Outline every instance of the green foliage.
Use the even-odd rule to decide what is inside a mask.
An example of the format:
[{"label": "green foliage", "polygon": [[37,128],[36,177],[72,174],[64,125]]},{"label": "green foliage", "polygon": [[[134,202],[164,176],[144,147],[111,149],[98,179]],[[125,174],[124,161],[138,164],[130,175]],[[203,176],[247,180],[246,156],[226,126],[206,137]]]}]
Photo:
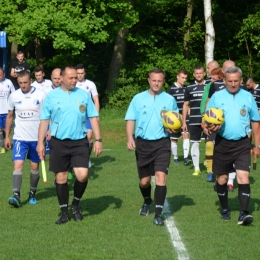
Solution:
[{"label": "green foliage", "polygon": [[134,83],[134,78],[132,77],[127,78],[127,76],[124,68],[122,71],[121,69],[121,76],[120,78],[116,80],[114,89],[113,93],[107,93],[107,96],[108,100],[106,106],[106,108],[113,108],[126,109],[130,103],[132,97],[138,93],[139,93],[140,89],[136,83]]},{"label": "green foliage", "polygon": [[129,85],[130,86],[124,86],[116,90],[115,89],[113,93],[108,93],[108,101],[106,105],[106,108],[114,108],[125,109],[128,107],[133,96],[139,93],[139,89],[137,86],[133,86]]},{"label": "green foliage", "polygon": [[254,49],[257,50],[258,56],[260,53],[260,38],[259,34],[260,30],[260,12],[256,12],[258,13],[250,15],[245,20],[244,18],[243,23],[239,31],[236,36],[240,43],[240,45],[246,41],[248,41],[252,42],[253,46]]},{"label": "green foliage", "polygon": [[[204,64],[204,18],[203,1],[199,0],[192,1],[193,11],[190,23],[186,20],[187,6],[187,0],[149,0],[145,1],[139,0],[96,0],[88,1],[74,0],[70,1],[64,0],[48,0],[44,1],[26,0],[0,0],[0,28],[7,31],[9,42],[19,43],[19,49],[24,50],[32,67],[36,65],[35,60],[35,48],[33,43],[36,37],[40,40],[46,73],[48,76],[53,68],[62,66],[66,64],[73,64],[84,63],[88,69],[86,77],[96,82],[104,106],[118,91],[119,99],[128,100],[134,93],[147,88],[147,72],[154,67],[162,68],[166,73],[167,77],[165,88],[176,80],[177,69],[184,68],[189,71],[189,81],[191,81],[193,69],[197,63]],[[213,19],[216,37],[214,58],[219,61],[232,59],[243,68],[244,75],[250,74],[251,69],[255,78],[260,80],[260,57],[259,52],[260,48],[259,31],[260,26],[259,1],[255,0],[212,0]],[[109,67],[118,30],[128,28],[129,33],[126,37],[127,44],[124,59],[123,69],[128,72],[126,77],[121,76],[115,84],[115,92],[107,97],[106,89]],[[189,42],[189,60],[185,60],[182,55],[183,51],[184,35],[188,27],[190,29]],[[128,99],[119,88],[130,86]],[[120,83],[121,78],[134,79],[134,82]],[[109,103],[109,107],[114,106]]]},{"label": "green foliage", "polygon": [[[70,50],[73,56],[74,55],[78,54],[85,49],[85,41],[91,41],[95,43],[105,41],[108,39],[108,33],[103,28],[105,23],[104,19],[96,16],[95,11],[91,8],[86,9],[84,13],[82,3],[80,0],[74,0],[69,2],[62,0],[52,0],[41,2],[32,0],[28,0],[22,7],[18,1],[13,0],[3,5],[4,7],[0,12],[1,19],[0,23],[7,25],[3,28],[7,31],[10,41],[25,45],[33,41],[36,36],[40,39],[52,41],[54,48],[61,50]],[[9,23],[4,22],[9,17]]]},{"label": "green foliage", "polygon": [[36,59],[32,58],[28,58],[25,60],[29,63],[31,70],[32,73],[33,69],[31,68],[35,68],[37,66],[37,62]]},{"label": "green foliage", "polygon": [[[134,95],[149,88],[147,80],[149,71],[155,68],[159,68],[163,70],[166,74],[166,79],[167,81],[162,90],[166,90],[168,86],[172,84],[176,81],[176,77],[178,70],[182,68],[188,71],[192,71],[199,61],[196,59],[189,59],[191,60],[184,59],[183,55],[177,54],[175,56],[168,54],[163,54],[163,49],[157,49],[153,52],[149,53],[148,52],[145,60],[149,63],[144,62],[137,65],[136,69],[129,71],[126,75],[126,70],[125,68],[121,70],[120,78],[116,80],[114,88],[114,92],[108,95],[108,101],[106,107],[109,108],[119,108],[126,109]],[[189,76],[190,81],[193,79],[192,72]]]}]

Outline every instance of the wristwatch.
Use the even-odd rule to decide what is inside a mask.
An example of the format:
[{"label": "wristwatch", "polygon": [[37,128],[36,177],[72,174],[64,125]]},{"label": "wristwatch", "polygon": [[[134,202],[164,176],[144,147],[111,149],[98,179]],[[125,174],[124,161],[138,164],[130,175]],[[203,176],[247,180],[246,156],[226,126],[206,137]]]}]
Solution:
[{"label": "wristwatch", "polygon": [[94,141],[102,142],[102,139],[100,138],[98,139],[97,139]]},{"label": "wristwatch", "polygon": [[260,145],[258,145],[256,146],[254,147],[260,149]]}]

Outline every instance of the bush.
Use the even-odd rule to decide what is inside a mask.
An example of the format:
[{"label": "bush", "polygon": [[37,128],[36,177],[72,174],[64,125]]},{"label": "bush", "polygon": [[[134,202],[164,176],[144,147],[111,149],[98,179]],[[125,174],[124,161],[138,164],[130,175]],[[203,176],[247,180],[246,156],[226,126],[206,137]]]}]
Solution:
[{"label": "bush", "polygon": [[127,109],[129,105],[131,100],[132,100],[133,96],[140,92],[140,90],[138,87],[128,85],[130,86],[124,86],[118,89],[111,94],[108,94],[108,101],[106,105],[106,108],[112,108]]},{"label": "bush", "polygon": [[155,68],[160,68],[166,73],[167,81],[162,89],[165,91],[169,85],[173,84],[176,80],[177,71],[182,68],[187,70],[189,73],[189,81],[193,80],[193,71],[195,67],[199,62],[198,59],[184,59],[183,55],[177,54],[173,55],[167,54],[163,56],[160,49],[155,55],[148,55],[148,62],[141,62],[132,70],[128,70],[128,74],[125,67],[120,72],[120,78],[116,79],[113,93],[106,93],[106,108],[119,108],[123,109],[127,108],[130,102],[134,95],[149,88],[147,80],[149,71]]}]

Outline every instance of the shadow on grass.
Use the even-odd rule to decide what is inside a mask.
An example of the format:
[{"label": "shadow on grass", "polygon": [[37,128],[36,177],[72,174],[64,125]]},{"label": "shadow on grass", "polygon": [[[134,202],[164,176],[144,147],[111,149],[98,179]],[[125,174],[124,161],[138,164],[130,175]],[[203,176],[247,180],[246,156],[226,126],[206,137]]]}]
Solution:
[{"label": "shadow on grass", "polygon": [[100,175],[96,173],[103,170],[102,164],[113,162],[117,159],[115,157],[109,156],[105,155],[107,156],[94,157],[94,159],[92,156],[91,161],[92,165],[90,169],[89,170],[89,179],[93,180],[98,178],[99,176]]},{"label": "shadow on grass", "polygon": [[167,198],[168,202],[169,205],[172,212],[172,213],[177,212],[184,206],[191,206],[195,205],[195,204],[192,198],[185,197],[187,196],[185,195],[175,195],[177,196],[169,197]]},{"label": "shadow on grass", "polygon": [[121,208],[122,204],[123,201],[120,199],[113,196],[102,196],[102,197],[87,199],[81,201],[80,205],[84,211],[82,212],[87,212],[85,211],[89,212],[82,215],[87,216],[88,216],[100,214],[108,208],[112,206],[113,206],[113,209],[117,209]]},{"label": "shadow on grass", "polygon": [[56,197],[56,189],[53,185],[52,187],[43,188],[43,189],[37,191],[36,196],[36,198],[38,201],[50,198],[51,197]]}]

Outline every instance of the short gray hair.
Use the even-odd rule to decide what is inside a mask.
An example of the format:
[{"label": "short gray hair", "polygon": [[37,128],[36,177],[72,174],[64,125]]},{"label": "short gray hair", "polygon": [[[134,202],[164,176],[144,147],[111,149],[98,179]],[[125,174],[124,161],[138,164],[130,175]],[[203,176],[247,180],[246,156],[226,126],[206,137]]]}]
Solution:
[{"label": "short gray hair", "polygon": [[226,74],[229,73],[239,73],[241,78],[242,78],[242,71],[239,67],[235,66],[230,66],[232,67],[228,67],[224,72],[224,76],[226,79]]}]

